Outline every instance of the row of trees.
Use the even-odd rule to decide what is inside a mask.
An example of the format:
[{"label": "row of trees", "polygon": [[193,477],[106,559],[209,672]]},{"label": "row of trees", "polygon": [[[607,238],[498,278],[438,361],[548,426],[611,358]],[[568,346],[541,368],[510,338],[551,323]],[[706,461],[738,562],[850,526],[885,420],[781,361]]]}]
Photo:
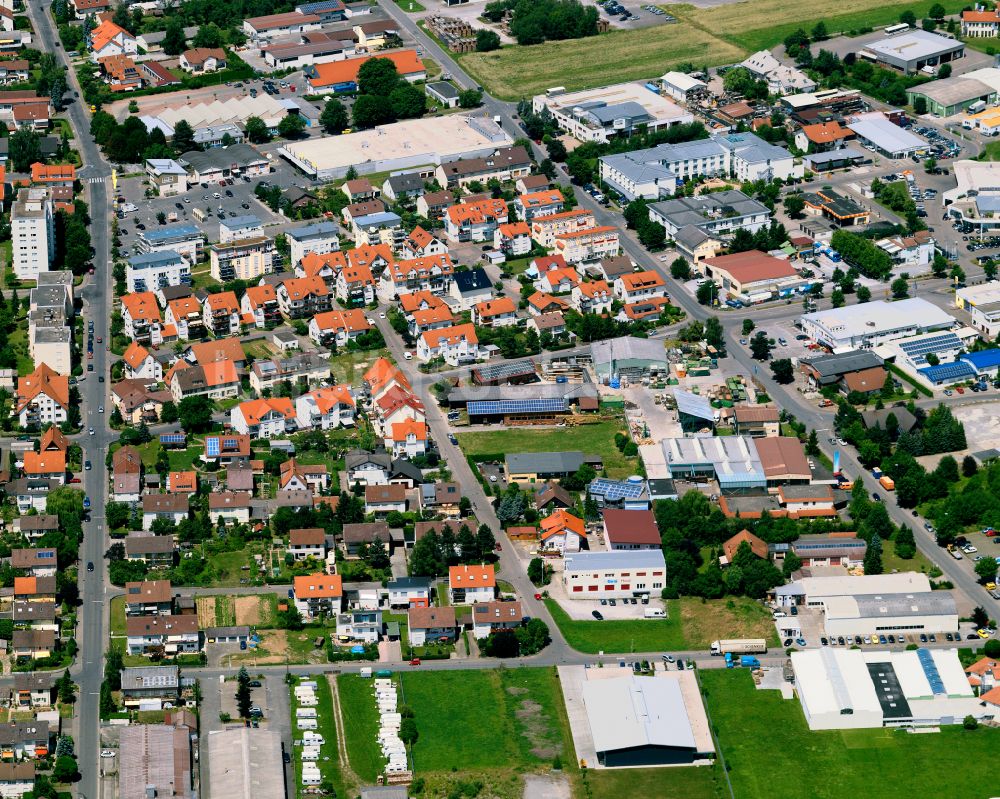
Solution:
[{"label": "row of trees", "polygon": [[831,247],[839,253],[846,263],[853,267],[862,275],[871,279],[884,280],[888,278],[892,271],[893,263],[889,254],[874,244],[871,240],[842,229],[836,229],[831,238]]},{"label": "row of trees", "polygon": [[464,523],[459,529],[457,536],[451,532],[451,526],[445,525],[439,533],[434,530],[429,531],[415,543],[410,559],[410,574],[414,576],[439,577],[446,575],[451,565],[481,563],[494,560],[496,541],[493,533],[487,525],[480,525],[476,534]]}]

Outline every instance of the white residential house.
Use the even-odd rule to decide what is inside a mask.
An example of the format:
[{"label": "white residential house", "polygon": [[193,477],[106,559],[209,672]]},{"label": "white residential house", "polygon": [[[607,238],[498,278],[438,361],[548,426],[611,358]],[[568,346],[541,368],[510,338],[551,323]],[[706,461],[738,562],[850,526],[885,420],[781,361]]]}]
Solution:
[{"label": "white residential house", "polygon": [[475,638],[480,641],[496,631],[516,629],[521,626],[524,620],[524,613],[520,601],[507,602],[503,601],[493,601],[473,605],[472,610],[473,632]]},{"label": "white residential house", "polygon": [[427,362],[439,357],[452,366],[457,366],[479,360],[480,356],[478,341],[474,326],[470,323],[423,332],[417,342],[417,359]]},{"label": "white residential house", "polygon": [[390,425],[385,441],[386,448],[393,456],[412,458],[425,454],[427,450],[428,438],[428,429],[425,422],[409,419]]},{"label": "white residential house", "polygon": [[268,439],[285,435],[287,423],[296,419],[295,408],[291,399],[286,397],[256,398],[242,403],[231,410],[231,427],[240,434],[249,435],[253,438]]},{"label": "white residential house", "polygon": [[290,529],[288,551],[296,561],[304,560],[310,558],[320,561],[325,560],[327,554],[326,539],[326,532],[321,528]]},{"label": "white residential house", "polygon": [[354,425],[355,419],[356,404],[348,385],[335,385],[316,389],[300,396],[295,399],[296,425],[301,429],[319,428],[325,430]]},{"label": "white residential house", "polygon": [[461,604],[474,604],[493,601],[496,597],[496,583],[495,570],[493,564],[474,565],[464,564],[449,567],[449,598],[452,605]]},{"label": "white residential house", "polygon": [[493,244],[495,249],[503,253],[508,257],[520,257],[530,253],[532,246],[529,224],[522,222],[500,224],[494,232]]},{"label": "white residential house", "polygon": [[604,280],[581,283],[574,287],[572,291],[572,301],[575,308],[581,313],[594,313],[599,314],[610,313],[614,296],[614,292],[611,286]]},{"label": "white residential house", "polygon": [[131,655],[142,655],[157,652],[171,656],[180,653],[195,653],[201,651],[202,642],[197,615],[159,615],[155,616],[134,616],[126,619],[126,632],[127,652]]},{"label": "white residential house", "polygon": [[53,205],[46,188],[42,187],[21,188],[11,207],[10,215],[13,269],[15,277],[20,280],[36,280],[39,273],[49,271],[55,252],[55,231]]},{"label": "white residential house", "polygon": [[157,381],[162,381],[163,375],[162,364],[143,346],[137,342],[133,341],[126,350],[122,358],[124,365],[124,375],[126,379],[143,379]]},{"label": "white residential house", "polygon": [[377,642],[381,637],[383,630],[382,612],[378,610],[370,610],[356,609],[337,615],[337,626],[336,631],[338,638],[345,637],[351,640],[372,643]]},{"label": "white residential house", "polygon": [[127,293],[152,291],[154,292],[167,286],[190,285],[192,281],[190,266],[187,260],[174,250],[163,250],[154,252],[142,253],[129,258],[126,267],[126,279]]},{"label": "white residential house", "polygon": [[666,296],[666,283],[660,275],[650,269],[620,276],[615,281],[615,295],[625,304],[630,304],[641,301]]}]

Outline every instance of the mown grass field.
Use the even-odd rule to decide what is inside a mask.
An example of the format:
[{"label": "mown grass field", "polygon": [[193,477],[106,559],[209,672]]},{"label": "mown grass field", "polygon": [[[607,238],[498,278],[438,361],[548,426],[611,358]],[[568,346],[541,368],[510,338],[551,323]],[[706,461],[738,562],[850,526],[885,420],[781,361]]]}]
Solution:
[{"label": "mown grass field", "polygon": [[614,437],[617,432],[625,432],[624,422],[609,420],[592,424],[544,429],[499,428],[494,431],[461,433],[456,436],[465,455],[475,456],[479,455],[547,451],[580,451],[587,455],[598,455],[602,457],[605,469],[610,477],[622,478],[636,473],[637,459],[625,457],[615,446]]},{"label": "mown grass field", "polygon": [[581,771],[579,781],[583,790],[582,795],[595,799],[620,799],[624,796],[640,796],[646,799],[722,799],[729,796],[720,767],[637,768],[602,770],[589,769]]},{"label": "mown grass field", "polygon": [[337,686],[342,716],[345,720],[345,741],[348,758],[351,770],[366,783],[372,784],[385,766],[385,761],[377,741],[379,723],[372,680],[360,677],[358,673],[337,675]]},{"label": "mown grass field", "polygon": [[603,35],[585,39],[546,43],[529,47],[509,46],[490,53],[470,53],[461,57],[461,64],[494,96],[511,101],[541,93],[551,86],[562,86],[574,90],[631,80],[658,77],[675,65],[684,62],[723,64],[741,60],[743,56],[740,48],[687,24],[652,27],[634,31],[613,31]]},{"label": "mown grass field", "polygon": [[667,602],[667,619],[612,620],[596,621],[572,619],[553,599],[546,599],[547,607],[570,646],[580,652],[595,654],[601,651],[608,653],[652,652],[675,650],[708,649],[711,641],[723,638],[767,638],[771,647],[779,644],[769,612],[759,604],[749,599],[735,598],[707,601],[686,597]]},{"label": "mown grass field", "polygon": [[913,796],[976,797],[991,795],[982,774],[967,764],[988,760],[1000,743],[1000,730],[983,727],[968,732],[959,725],[945,726],[939,734],[911,735],[904,730],[872,729],[835,731],[809,731],[798,700],[783,700],[777,691],[755,689],[750,674],[741,670],[704,670],[698,671],[714,728],[718,734],[736,797],[740,799],[841,799],[852,796],[885,799],[908,799]]},{"label": "mown grass field", "polygon": [[[559,720],[563,700],[554,668],[520,668],[514,669],[410,673],[401,676],[401,699],[414,711],[419,737],[411,753],[416,773],[457,770],[500,769],[511,770],[549,764],[555,756],[568,757],[572,751]],[[477,719],[490,719],[488,724],[477,723]]]},{"label": "mown grass field", "polygon": [[[576,90],[625,81],[656,78],[681,63],[714,66],[736,63],[755,51],[772,47],[800,27],[807,31],[823,19],[831,36],[868,26],[876,27],[895,23],[903,10],[912,10],[920,20],[935,0],[883,0],[875,4],[863,0],[845,0],[836,4],[791,3],[786,0],[746,0],[705,9],[683,4],[664,6],[679,22],[628,31],[617,30],[595,37],[523,47],[512,45],[490,53],[471,53],[460,56],[461,64],[493,95],[509,101],[532,96],[556,85]],[[958,0],[941,0],[947,14],[959,12],[967,4]]]}]

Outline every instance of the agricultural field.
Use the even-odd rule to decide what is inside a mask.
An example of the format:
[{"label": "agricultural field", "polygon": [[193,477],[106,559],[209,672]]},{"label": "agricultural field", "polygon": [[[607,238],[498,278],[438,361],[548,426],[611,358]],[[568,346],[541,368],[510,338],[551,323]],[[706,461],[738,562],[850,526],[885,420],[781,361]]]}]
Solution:
[{"label": "agricultural field", "polygon": [[783,700],[777,691],[756,690],[750,674],[743,670],[699,670],[708,709],[724,755],[735,796],[741,799],[839,799],[850,796],[876,796],[880,799],[907,799],[914,796],[974,797],[986,795],[981,774],[967,764],[989,758],[1000,742],[1000,731],[985,726],[969,732],[960,725],[944,726],[938,734],[911,735],[904,730],[874,729],[831,731],[809,731],[797,700]]},{"label": "agricultural field", "polygon": [[630,80],[648,79],[662,74],[673,66],[685,62],[717,64],[731,63],[744,58],[742,49],[690,25],[682,24],[651,27],[633,31],[613,31],[603,35],[583,39],[552,42],[528,47],[510,46],[488,53],[470,53],[460,57],[460,64],[491,93],[501,99],[512,101],[542,93],[549,87],[560,85],[575,90]]},{"label": "agricultural field", "polygon": [[667,619],[651,619],[590,621],[573,619],[552,599],[546,599],[546,605],[570,646],[580,652],[596,654],[601,651],[609,653],[635,653],[680,650],[708,649],[711,641],[721,638],[767,638],[773,647],[779,644],[769,611],[756,602],[742,597],[705,601],[690,596],[667,602]]},{"label": "agricultural field", "polygon": [[542,451],[580,451],[601,456],[609,478],[623,478],[636,473],[637,459],[625,456],[615,447],[614,434],[626,431],[624,420],[612,419],[592,424],[544,429],[527,429],[509,428],[486,432],[461,433],[457,435],[460,446],[465,454],[472,457],[497,454]]},{"label": "agricultural field", "polygon": [[[663,6],[679,22],[627,31],[619,30],[584,39],[560,41],[525,47],[513,45],[488,53],[470,53],[459,56],[460,62],[490,93],[504,100],[514,101],[541,93],[551,86],[563,86],[572,91],[616,82],[654,79],[680,63],[715,66],[737,63],[751,53],[779,44],[800,26],[807,31],[823,19],[831,36],[869,26],[893,24],[904,10],[912,10],[918,19],[924,17],[935,0],[884,0],[875,7],[864,0],[845,0],[835,6],[815,6],[783,0],[746,0],[736,4],[725,3],[707,9],[679,3]],[[957,12],[969,4],[953,0],[943,0],[942,4],[949,14]]]}]

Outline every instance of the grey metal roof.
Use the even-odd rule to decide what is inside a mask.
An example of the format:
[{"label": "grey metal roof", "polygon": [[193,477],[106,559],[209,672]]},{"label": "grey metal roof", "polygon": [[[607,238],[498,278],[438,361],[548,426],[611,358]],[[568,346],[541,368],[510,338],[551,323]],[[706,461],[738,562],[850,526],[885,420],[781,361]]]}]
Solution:
[{"label": "grey metal roof", "polygon": [[140,254],[129,258],[128,262],[133,269],[139,269],[157,266],[166,266],[180,263],[184,263],[182,257],[176,252],[172,250],[163,250],[163,251]]},{"label": "grey metal roof", "polygon": [[875,618],[896,616],[943,615],[957,614],[957,610],[953,594],[947,591],[932,591],[909,594],[878,595],[874,594],[855,595],[854,599],[857,604],[859,618]]},{"label": "grey metal roof", "polygon": [[817,372],[822,378],[831,377],[838,377],[844,374],[881,366],[885,362],[872,351],[861,350],[846,353],[826,355],[813,358],[802,359],[804,363]]},{"label": "grey metal roof", "polygon": [[256,215],[248,214],[227,219],[220,222],[220,226],[223,226],[230,230],[235,230],[245,228],[261,227],[262,222]]},{"label": "grey metal roof", "polygon": [[584,453],[577,451],[567,451],[563,452],[544,452],[510,453],[505,456],[506,471],[511,474],[540,473],[544,474],[573,473],[585,463]]},{"label": "grey metal roof", "polygon": [[259,152],[249,145],[240,143],[224,147],[211,148],[204,151],[189,151],[181,155],[178,160],[190,168],[200,172],[209,169],[228,169],[233,165],[244,166],[267,160]]},{"label": "grey metal roof", "polygon": [[121,670],[121,682],[122,690],[130,690],[154,688],[171,688],[176,690],[179,685],[179,671],[177,666],[151,666],[147,667],[128,667]]},{"label": "grey metal roof", "polygon": [[665,563],[662,550],[651,550],[584,551],[565,555],[565,571],[592,571],[604,569],[665,568]]},{"label": "grey metal roof", "polygon": [[629,676],[628,677],[585,681],[583,685],[583,695],[596,752],[604,752],[654,746],[694,750],[696,743],[678,679]]},{"label": "grey metal roof", "polygon": [[638,183],[649,182],[657,180],[668,180],[675,177],[674,173],[668,168],[657,162],[646,162],[634,159],[631,153],[602,156],[601,160],[620,172],[631,181]]},{"label": "grey metal roof", "polygon": [[389,581],[386,587],[391,590],[394,589],[429,589],[430,585],[430,579],[425,577],[398,577]]},{"label": "grey metal roof", "polygon": [[454,85],[448,82],[440,81],[426,84],[425,90],[432,91],[440,97],[447,99],[458,99],[459,93]]},{"label": "grey metal roof", "polygon": [[594,342],[591,346],[592,357],[594,364],[609,364],[613,361],[630,361],[635,360],[656,362],[665,364],[667,360],[663,340],[644,339],[630,336],[623,336],[618,338]]},{"label": "grey metal roof", "polygon": [[192,223],[179,223],[153,229],[149,229],[141,232],[141,237],[148,242],[152,243],[175,240],[181,240],[193,238],[202,238],[202,235],[198,228]]},{"label": "grey metal roof", "polygon": [[545,383],[534,383],[530,384],[491,386],[463,386],[452,390],[447,397],[450,405],[459,405],[476,401],[492,401],[564,398],[571,402],[584,398],[596,398],[600,395],[595,385],[588,383],[569,384]]},{"label": "grey metal roof", "polygon": [[715,418],[715,413],[710,403],[707,398],[701,396],[675,387],[673,392],[677,405],[678,411],[687,415],[707,420],[713,422]]},{"label": "grey metal roof", "polygon": [[683,197],[651,204],[651,208],[658,215],[663,217],[675,228],[681,228],[689,224],[699,226],[723,217],[731,219],[741,216],[766,215],[770,213],[767,207],[738,190],[729,190],[690,197]]},{"label": "grey metal roof", "polygon": [[705,241],[709,240],[711,237],[700,228],[692,223],[679,229],[674,235],[674,239],[677,244],[681,245],[689,250],[692,250]]},{"label": "grey metal roof", "polygon": [[314,236],[335,235],[338,233],[338,227],[334,222],[326,221],[322,221],[317,223],[286,231],[287,236],[296,240],[303,240]]},{"label": "grey metal roof", "polygon": [[642,105],[633,101],[595,107],[588,108],[587,113],[602,124],[611,123],[620,118],[637,119],[647,119],[651,117]]}]

